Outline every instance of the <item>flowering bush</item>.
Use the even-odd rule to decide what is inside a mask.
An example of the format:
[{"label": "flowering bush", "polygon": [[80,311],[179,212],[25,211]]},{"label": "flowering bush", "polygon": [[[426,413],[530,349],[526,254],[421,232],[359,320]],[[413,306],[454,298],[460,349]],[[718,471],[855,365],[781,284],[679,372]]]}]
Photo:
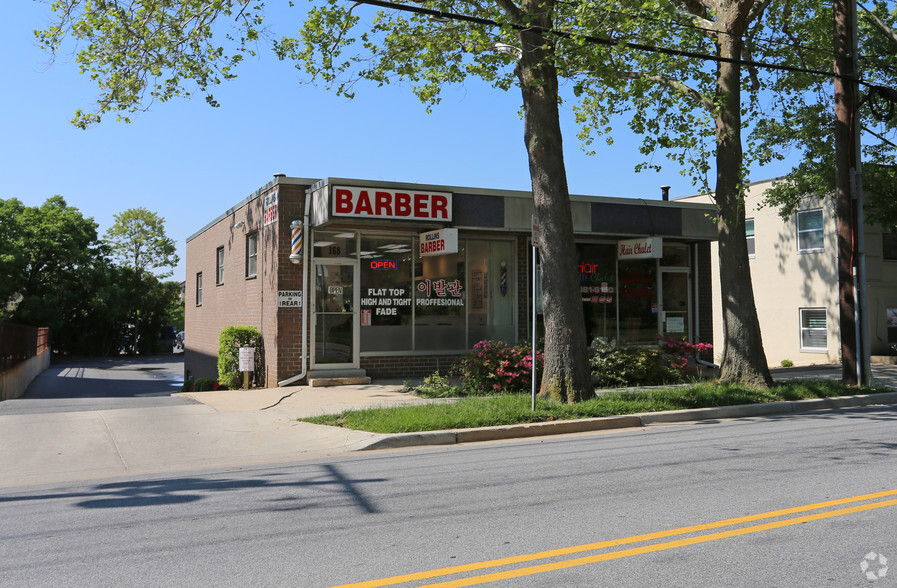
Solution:
[{"label": "flowering bush", "polygon": [[182,387],[181,392],[192,392],[216,390],[223,388],[218,382],[210,378],[198,378],[196,379],[187,380]]},{"label": "flowering bush", "polygon": [[[533,364],[532,349],[527,343],[521,343],[512,347],[503,342],[483,340],[477,343],[473,348],[460,362],[461,382],[463,387],[471,392],[486,393],[521,392],[531,390]],[[537,351],[536,358],[537,375],[543,364],[543,355]]]},{"label": "flowering bush", "polygon": [[697,358],[700,354],[712,352],[712,344],[706,343],[691,343],[666,336],[660,342],[662,351],[669,355],[671,367],[678,371],[680,375],[685,376],[687,372],[689,364],[689,358]]}]

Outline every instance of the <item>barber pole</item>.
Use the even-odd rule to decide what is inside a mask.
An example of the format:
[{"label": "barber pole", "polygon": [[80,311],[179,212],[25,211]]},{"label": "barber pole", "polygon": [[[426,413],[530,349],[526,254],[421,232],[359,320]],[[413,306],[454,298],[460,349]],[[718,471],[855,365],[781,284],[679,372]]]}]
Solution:
[{"label": "barber pole", "polygon": [[291,240],[291,253],[289,258],[292,263],[298,264],[301,260],[303,240],[303,234],[302,223],[299,221],[292,221],[291,226],[292,233]]}]

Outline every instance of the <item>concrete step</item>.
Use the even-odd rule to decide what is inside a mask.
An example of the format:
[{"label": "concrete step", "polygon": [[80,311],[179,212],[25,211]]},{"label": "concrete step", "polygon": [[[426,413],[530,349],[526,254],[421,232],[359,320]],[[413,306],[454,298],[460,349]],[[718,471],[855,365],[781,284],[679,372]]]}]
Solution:
[{"label": "concrete step", "polygon": [[371,384],[371,377],[330,377],[320,378],[310,378],[308,381],[308,386],[313,387],[337,386],[350,385]]}]

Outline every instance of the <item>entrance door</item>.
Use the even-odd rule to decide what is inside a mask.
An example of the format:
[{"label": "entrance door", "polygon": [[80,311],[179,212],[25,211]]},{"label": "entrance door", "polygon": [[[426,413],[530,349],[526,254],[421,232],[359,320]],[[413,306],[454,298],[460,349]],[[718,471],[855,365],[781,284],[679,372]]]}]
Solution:
[{"label": "entrance door", "polygon": [[313,366],[325,369],[358,367],[358,331],[356,291],[356,264],[352,262],[337,262],[315,263],[315,280],[314,293],[315,297],[314,346]]},{"label": "entrance door", "polygon": [[690,324],[690,286],[688,270],[661,270],[661,334],[675,339],[691,341]]}]

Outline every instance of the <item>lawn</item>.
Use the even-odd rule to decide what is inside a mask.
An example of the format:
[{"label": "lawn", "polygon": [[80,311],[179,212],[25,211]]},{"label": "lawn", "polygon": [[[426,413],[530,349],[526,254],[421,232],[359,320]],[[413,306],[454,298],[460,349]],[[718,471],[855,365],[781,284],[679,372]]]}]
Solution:
[{"label": "lawn", "polygon": [[862,388],[850,387],[836,381],[818,381],[796,380],[777,384],[770,389],[759,390],[744,386],[701,383],[686,387],[658,388],[603,393],[588,401],[575,404],[561,404],[537,398],[535,411],[531,410],[532,401],[530,394],[504,394],[468,397],[445,403],[352,410],[336,414],[300,419],[307,422],[379,433],[399,433],[481,427],[597,417],[697,408],[738,405],[890,392],[884,388]]}]

